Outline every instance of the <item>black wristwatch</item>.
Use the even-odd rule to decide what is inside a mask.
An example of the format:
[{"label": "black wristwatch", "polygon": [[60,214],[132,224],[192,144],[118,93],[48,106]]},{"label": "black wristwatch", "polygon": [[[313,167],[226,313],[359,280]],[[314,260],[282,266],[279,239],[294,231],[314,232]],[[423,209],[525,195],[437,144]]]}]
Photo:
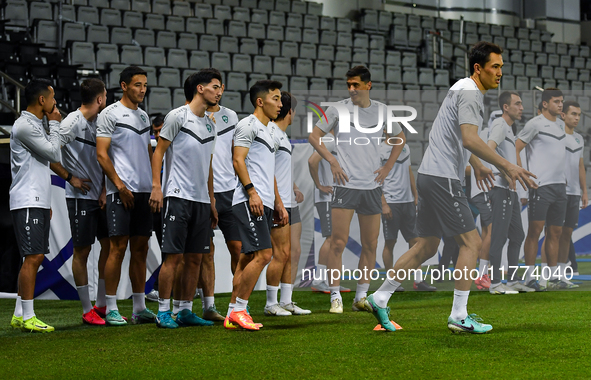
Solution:
[{"label": "black wristwatch", "polygon": [[245,191],[247,191],[255,186],[251,183],[248,184],[244,186]]},{"label": "black wristwatch", "polygon": [[68,173],[68,175],[66,179],[66,182],[70,182],[73,177],[72,173]]}]

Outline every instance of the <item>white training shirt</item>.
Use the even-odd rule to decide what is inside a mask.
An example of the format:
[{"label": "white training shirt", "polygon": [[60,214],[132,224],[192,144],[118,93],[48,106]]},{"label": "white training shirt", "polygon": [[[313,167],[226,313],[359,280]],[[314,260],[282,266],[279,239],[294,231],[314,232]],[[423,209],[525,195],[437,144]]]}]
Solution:
[{"label": "white training shirt", "polygon": [[208,189],[208,183],[210,162],[214,150],[216,134],[214,122],[207,116],[199,117],[193,113],[188,105],[184,105],[169,112],[165,118],[160,137],[171,142],[164,157],[162,183],[164,197],[176,197],[191,201],[209,204],[210,200]]},{"label": "white training shirt", "polygon": [[282,131],[275,123],[270,122],[268,126],[269,128],[273,128],[273,136],[275,143],[275,147],[276,151],[275,156],[275,176],[279,194],[285,208],[291,208],[297,206],[294,197],[291,160],[292,150],[291,144],[287,132]]},{"label": "white training shirt", "polygon": [[37,208],[50,209],[51,203],[51,172],[49,166],[50,162],[59,162],[61,157],[60,150],[59,121],[49,121],[49,136],[45,130],[41,120],[28,111],[22,111],[21,115],[14,123],[10,136],[10,149],[11,173],[12,181],[9,192],[10,198],[9,205],[11,210],[27,208]]},{"label": "white training shirt", "polygon": [[484,96],[472,79],[468,77],[458,81],[451,87],[438,112],[429,135],[429,144],[421,163],[418,172],[423,174],[458,180],[464,183],[465,171],[471,153],[463,147],[462,135],[460,126],[464,124],[477,125],[479,134],[483,124],[483,115],[484,109],[483,100]]},{"label": "white training shirt", "polygon": [[[318,166],[318,173],[319,181],[322,186],[333,186],[333,175],[330,166],[329,162],[322,158]],[[326,202],[331,202],[332,198],[332,194],[328,193],[322,193],[319,189],[315,187],[315,203]],[[322,144],[326,146],[327,150],[336,158],[337,156],[335,144],[334,140],[330,141],[323,141]]]},{"label": "white training shirt", "polygon": [[62,166],[72,175],[82,179],[90,179],[92,183],[87,183],[90,188],[85,194],[68,183],[66,185],[66,198],[98,200],[102,191],[104,177],[102,169],[97,160],[96,145],[96,118],[92,121],[88,121],[79,109],[68,115],[61,123],[60,130],[62,149]]},{"label": "white training shirt", "polygon": [[[485,190],[482,190],[478,188],[477,182],[474,174],[474,170],[472,166],[470,165],[472,168],[472,172],[470,177],[471,181],[470,194],[470,198],[472,198],[480,194],[481,193],[485,192],[487,193],[488,191],[485,186]],[[488,137],[489,133],[488,129],[484,129],[480,132],[479,136],[485,143],[488,141]],[[483,160],[480,160],[483,165],[488,168],[491,168],[491,164]]]},{"label": "white training shirt", "polygon": [[[386,178],[382,187],[383,192],[387,203],[403,203],[414,202],[414,197],[412,193],[409,169],[411,165],[410,160],[410,147],[405,145],[393,167]],[[383,142],[380,146],[380,153],[381,165],[384,166],[389,158],[393,147]]]},{"label": "white training shirt", "polygon": [[[496,153],[497,153],[511,163],[517,165],[515,142],[516,138],[514,134],[511,126],[509,126],[504,118],[499,117],[492,123],[488,138],[488,141],[493,141],[497,144]],[[509,182],[500,174],[500,170],[496,166],[492,166],[494,176],[495,176],[494,186],[507,189],[509,188]],[[521,186],[517,181],[516,186]]]},{"label": "white training shirt", "polygon": [[567,195],[572,195],[581,196],[581,191],[579,173],[579,167],[580,159],[583,158],[584,150],[584,140],[580,134],[573,131],[573,134],[566,134],[566,168],[565,168],[567,188]]},{"label": "white training shirt", "polygon": [[[251,115],[239,121],[234,132],[234,146],[249,148],[245,161],[246,166],[250,179],[264,206],[274,209],[275,194],[274,189],[275,167],[275,144],[273,136],[272,125],[268,126],[263,125],[254,115]],[[232,205],[248,201],[248,195],[241,182],[238,179],[233,197]]]},{"label": "white training shirt", "polygon": [[564,129],[564,122],[557,118],[555,122],[548,120],[542,113],[528,121],[522,131],[518,134],[518,138],[527,144],[526,149],[526,153],[529,171],[538,176],[535,180],[539,186],[554,184],[562,184],[566,183],[565,169],[566,159],[565,141],[566,135]]},{"label": "white training shirt", "polygon": [[[350,180],[344,184],[334,185],[352,189],[371,190],[381,186],[375,179],[377,174],[373,173],[380,168],[379,149],[380,143],[383,139],[383,128],[386,124],[387,119],[386,115],[387,111],[385,104],[370,99],[370,106],[366,108],[356,107],[350,98],[337,102],[349,111],[350,133],[342,132],[340,123],[345,121],[341,121],[336,106],[330,106],[326,112],[328,123],[322,117],[317,125],[322,131],[328,134],[331,130],[335,130],[336,149],[338,162]],[[378,126],[381,116],[382,127],[372,133],[366,133],[358,130],[354,127],[355,109],[357,109],[359,126],[363,128],[373,128]],[[402,130],[398,123],[393,123],[391,136],[397,136]],[[325,138],[332,137],[326,134]]]},{"label": "white training shirt", "polygon": [[[220,110],[214,113],[215,123],[217,136],[215,146],[212,164],[214,176],[214,193],[230,191],[235,189],[237,180],[233,165],[232,152],[232,143],[235,129],[238,122],[238,115],[232,110],[220,105]],[[206,114],[211,114],[211,111]]]},{"label": "white training shirt", "polygon": [[[143,193],[151,193],[152,187],[152,175],[148,149],[152,149],[150,141],[150,121],[147,113],[140,108],[134,110],[126,107],[119,101],[104,109],[99,115],[97,121],[97,137],[104,137],[111,138],[111,143],[108,152],[117,174],[130,192]],[[118,192],[117,187],[107,178],[106,183],[107,196]]]}]

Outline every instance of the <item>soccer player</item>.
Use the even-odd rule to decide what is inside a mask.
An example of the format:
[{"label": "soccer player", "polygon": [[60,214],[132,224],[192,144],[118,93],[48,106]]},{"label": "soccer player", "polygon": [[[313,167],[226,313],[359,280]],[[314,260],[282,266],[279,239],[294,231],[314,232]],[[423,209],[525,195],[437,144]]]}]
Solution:
[{"label": "soccer player", "polygon": [[[33,304],[36,278],[39,267],[49,250],[49,239],[51,211],[51,183],[49,163],[61,161],[59,131],[61,116],[56,107],[55,94],[51,82],[44,79],[33,79],[27,85],[24,92],[27,108],[15,122],[11,131],[10,139],[12,184],[9,191],[10,199],[9,204],[19,252],[24,259],[19,273],[18,284],[18,295],[14,314],[11,321],[11,326],[25,331],[42,332],[51,332],[55,329],[36,317]],[[42,120],[45,115],[49,121],[49,135],[45,131]]]},{"label": "soccer player", "polygon": [[[583,155],[584,153],[584,138],[574,130],[577,127],[581,117],[581,109],[579,104],[574,101],[565,101],[563,105],[561,116],[565,124],[566,140],[566,157],[567,207],[565,221],[559,241],[559,246],[558,265],[560,272],[561,280],[559,284],[559,288],[575,288],[579,286],[574,284],[566,278],[567,273],[566,269],[572,242],[572,231],[578,227],[579,211],[579,205],[582,201],[582,208],[588,207],[588,198],[585,167]],[[574,270],[567,274],[572,275]]]},{"label": "soccer player", "polygon": [[[382,221],[385,243],[382,255],[384,267],[389,269],[393,267],[393,250],[396,243],[399,230],[410,247],[417,243],[417,237],[415,229],[416,217],[416,207],[418,196],[410,161],[410,147],[405,145],[393,168],[388,174],[383,184],[382,189],[384,196],[382,200]],[[421,291],[436,291],[436,287],[426,284],[423,280],[421,273],[417,270],[413,284],[413,289]],[[382,165],[386,165],[387,161],[391,154],[392,146],[383,141],[380,145],[380,157]]]},{"label": "soccer player", "polygon": [[264,267],[271,261],[272,253],[271,230],[274,216],[280,226],[287,225],[289,217],[278,193],[275,178],[275,144],[269,122],[280,114],[282,106],[281,99],[281,83],[276,81],[264,80],[255,83],[250,89],[250,100],[255,109],[253,114],[241,120],[238,124],[234,134],[233,165],[239,180],[233,196],[232,205],[242,243],[242,251],[234,278],[234,287],[227,318],[223,325],[229,329],[236,328],[236,325],[249,330],[259,330],[261,325],[254,323],[247,311],[248,299]]},{"label": "soccer player", "polygon": [[[80,88],[82,104],[79,109],[71,113],[62,121],[60,130],[62,149],[62,164],[52,164],[52,169],[69,183],[66,187],[66,199],[73,245],[73,253],[72,270],[78,293],[83,309],[83,322],[92,325],[105,325],[103,318],[106,313],[105,282],[104,270],[110,247],[105,207],[106,197],[103,171],[97,160],[96,151],[97,116],[106,107],[106,88],[101,79],[91,78],[83,81]],[[94,309],[90,300],[87,265],[88,257],[96,236],[101,246],[98,264],[99,281]]]},{"label": "soccer player", "polygon": [[[519,154],[526,146],[527,162],[529,170],[537,175],[537,189],[530,189],[528,213],[529,219],[528,231],[524,246],[526,270],[527,270],[525,285],[538,291],[547,290],[536,279],[548,280],[548,288],[556,288],[559,284],[557,265],[560,238],[565,220],[567,204],[565,167],[566,163],[566,158],[564,122],[557,117],[562,113],[563,95],[559,89],[549,88],[542,93],[542,113],[528,121],[523,129],[519,134],[516,142],[517,158],[520,164]],[[547,231],[545,242],[547,259],[551,271],[550,275],[542,273],[535,274],[534,267],[538,249],[538,239],[546,223]]]},{"label": "soccer player", "polygon": [[[350,98],[340,101],[337,106],[330,106],[326,112],[327,120],[321,119],[315,127],[309,137],[310,143],[322,157],[330,163],[335,182],[332,205],[332,235],[328,265],[329,270],[342,270],[342,255],[349,237],[349,229],[354,213],[358,215],[362,248],[358,268],[362,271],[375,268],[376,249],[379,232],[380,216],[382,212],[382,191],[380,186],[393,167],[402,149],[405,139],[404,134],[398,123],[394,123],[391,135],[396,137],[401,144],[394,147],[385,166],[380,167],[379,142],[383,136],[382,129],[368,133],[368,129],[374,129],[380,120],[385,120],[385,105],[369,98],[369,92],[372,86],[370,70],[363,66],[355,66],[346,73],[348,90]],[[355,311],[365,308],[364,302],[370,283],[370,276],[363,276],[358,282],[355,298],[351,307]],[[331,295],[330,313],[343,313],[342,296],[339,291],[340,278],[331,283],[330,289]],[[343,132],[337,107],[344,112],[348,112],[349,120],[355,120],[366,132],[352,128],[349,133]],[[337,159],[331,154],[321,140],[331,130],[335,131]],[[363,145],[357,145],[357,139],[364,139]]]},{"label": "soccer player", "polygon": [[[481,238],[482,242],[481,249],[479,253],[480,264],[479,273],[479,278],[474,281],[479,290],[487,290],[490,286],[490,278],[488,274],[489,253],[491,241],[491,235],[490,235],[492,219],[492,209],[489,195],[487,190],[478,187],[475,174],[470,176],[471,184],[470,190],[471,196],[470,203],[478,209],[480,215],[481,231]],[[488,139],[488,129],[480,131],[480,137],[485,143]],[[485,161],[482,164],[490,168]]]},{"label": "soccer player", "polygon": [[[207,108],[207,114],[215,120],[216,130],[216,141],[212,163],[213,171],[213,182],[216,208],[218,213],[218,225],[224,236],[231,258],[231,270],[234,275],[240,255],[242,245],[235,219],[232,213],[232,201],[237,182],[232,160],[232,142],[235,129],[239,120],[236,112],[226,107],[219,105],[219,98],[217,103]],[[215,306],[214,289],[215,282],[214,247],[212,238],[211,247],[211,253],[204,255],[199,278],[199,292],[201,297],[203,310],[203,318],[207,320],[224,321],[224,317],[220,315]],[[222,96],[225,87],[222,83]]]},{"label": "soccer player", "polygon": [[[319,250],[317,268],[318,272],[315,277],[318,278],[313,280],[311,287],[312,291],[330,294],[326,274],[332,231],[332,216],[331,203],[333,191],[333,179],[329,162],[322,158],[318,152],[314,150],[308,161],[309,170],[315,185],[315,206],[319,216],[322,237],[325,239]],[[336,159],[336,152],[334,138],[322,142]],[[350,292],[350,289],[340,286],[340,292]]]},{"label": "soccer player", "polygon": [[[490,244],[490,261],[492,268],[491,286],[489,288],[490,294],[516,294],[520,292],[532,292],[536,290],[518,282],[516,270],[518,265],[520,248],[525,236],[523,229],[521,215],[521,204],[515,188],[510,186],[509,182],[501,176],[500,172],[497,168],[493,167],[495,178],[494,186],[488,193],[492,203],[492,224]],[[518,93],[511,91],[504,91],[499,98],[499,105],[503,111],[502,116],[494,120],[490,129],[487,144],[501,156],[513,164],[517,163],[515,144],[515,120],[521,120],[523,108],[522,101]],[[506,286],[501,281],[501,263],[503,247],[509,238],[507,253],[508,265],[508,281]]]},{"label": "soccer player", "polygon": [[[281,200],[289,215],[289,223],[283,226],[274,223],[271,233],[272,250],[273,256],[266,273],[267,284],[266,289],[267,300],[264,310],[264,315],[273,316],[305,315],[312,312],[301,308],[292,301],[292,288],[295,278],[291,265],[295,264],[296,271],[299,257],[293,257],[292,263],[291,224],[299,224],[301,235],[301,220],[298,207],[293,195],[296,187],[292,180],[292,163],[291,158],[292,150],[289,138],[285,131],[292,122],[297,104],[296,99],[288,92],[282,91],[281,96],[282,109],[275,121],[270,123],[275,144],[275,176],[278,190]],[[280,304],[276,299],[281,284],[281,295]]]},{"label": "soccer player", "polygon": [[156,315],[145,306],[145,292],[146,260],[148,249],[148,241],[152,233],[152,216],[149,203],[151,188],[151,170],[150,161],[152,154],[152,148],[150,142],[150,123],[148,115],[138,105],[143,101],[147,88],[147,73],[136,66],[129,66],[120,73],[120,83],[123,94],[121,100],[107,107],[99,114],[97,122],[97,159],[108,179],[106,183],[107,203],[107,218],[110,241],[110,251],[105,267],[105,278],[107,309],[106,323],[110,325],[126,325],[127,321],[120,315],[117,305],[117,290],[121,273],[121,265],[129,242],[131,254],[129,268],[129,274],[132,286],[133,309],[132,320],[134,324],[155,322]]},{"label": "soccer player", "polygon": [[471,76],[460,80],[453,85],[440,108],[429,135],[429,144],[418,172],[417,189],[419,197],[417,223],[418,242],[395,263],[394,271],[376,292],[367,298],[367,304],[384,329],[392,332],[397,329],[389,319],[388,301],[400,283],[398,273],[417,267],[436,252],[442,236],[447,237],[453,236],[460,250],[456,268],[462,271],[461,279],[455,281],[455,286],[452,311],[448,319],[448,328],[453,332],[484,333],[493,329],[491,325],[480,323],[478,318],[467,313],[467,303],[472,281],[467,272],[475,268],[476,260],[481,247],[481,239],[476,229],[469,206],[461,184],[469,158],[481,187],[491,179],[492,171],[480,162],[479,157],[499,168],[504,176],[509,178],[512,184],[518,179],[522,185],[536,186],[528,177],[532,174],[499,156],[478,135],[483,123],[483,98],[487,90],[497,88],[502,75],[502,49],[497,45],[485,41],[474,44],[469,55]]},{"label": "soccer player", "polygon": [[[164,208],[162,233],[163,237],[162,251],[166,257],[159,275],[159,309],[156,326],[164,328],[176,328],[180,326],[205,326],[214,324],[196,316],[192,311],[192,302],[197,286],[198,276],[202,255],[210,251],[211,229],[218,223],[213,191],[213,173],[211,165],[216,133],[214,123],[205,113],[207,107],[215,105],[221,95],[221,75],[216,69],[203,69],[187,78],[188,86],[195,89],[190,103],[173,110],[166,116],[157,146],[154,152],[152,163],[152,193],[149,202],[153,212],[159,211]],[[175,294],[175,298],[180,301],[180,310],[175,321],[170,310],[170,297],[177,268],[182,271],[182,289],[180,295]],[[164,157],[163,188],[161,184],[160,173]],[[183,265],[178,267],[182,258]]]}]

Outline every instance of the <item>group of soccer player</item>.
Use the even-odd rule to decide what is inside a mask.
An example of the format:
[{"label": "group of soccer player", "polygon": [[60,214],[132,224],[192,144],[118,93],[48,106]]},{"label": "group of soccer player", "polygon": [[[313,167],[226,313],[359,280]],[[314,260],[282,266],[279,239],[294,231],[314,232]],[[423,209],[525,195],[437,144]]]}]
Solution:
[{"label": "group of soccer player", "polygon": [[[299,258],[301,222],[297,205],[304,197],[291,178],[291,144],[285,131],[295,116],[296,99],[275,80],[257,81],[248,92],[255,112],[239,121],[235,112],[219,104],[224,90],[221,74],[214,68],[201,70],[185,79],[186,104],[167,113],[154,150],[150,141],[150,118],[139,106],[147,92],[147,72],[132,65],[120,73],[121,100],[106,107],[106,85],[98,79],[86,79],[81,83],[82,106],[62,120],[56,107],[51,81],[33,79],[25,89],[27,108],[13,126],[10,143],[13,181],[10,192],[10,207],[23,263],[19,277],[19,292],[11,325],[24,331],[55,331],[35,316],[33,301],[36,273],[48,249],[50,210],[50,168],[67,182],[66,195],[74,252],[72,268],[86,324],[125,326],[129,321],[118,312],[117,293],[123,259],[129,244],[133,308],[131,323],[154,323],[163,328],[212,325],[218,319],[228,329],[260,330],[263,326],[251,318],[247,302],[263,270],[268,264],[266,315],[282,316],[311,313],[292,302],[292,288]],[[547,288],[567,288],[575,285],[563,279],[572,231],[577,225],[580,196],[587,203],[581,136],[574,132],[582,111],[576,102],[564,102],[561,91],[549,88],[542,94],[543,113],[530,121],[515,139],[515,120],[520,120],[523,108],[519,94],[505,91],[498,100],[502,113],[482,135],[485,92],[498,87],[502,76],[502,48],[489,42],[479,42],[470,51],[471,76],[454,83],[441,106],[430,133],[429,142],[415,181],[410,164],[410,153],[402,127],[394,122],[387,131],[378,124],[388,119],[385,105],[370,98],[371,75],[368,69],[359,65],[346,72],[349,97],[328,108],[308,138],[315,151],[308,163],[316,188],[315,201],[325,241],[320,250],[319,267],[340,270],[353,216],[358,213],[362,246],[358,269],[374,268],[381,219],[386,241],[383,254],[384,265],[394,270],[375,293],[368,296],[370,277],[359,279],[351,310],[372,312],[384,330],[395,331],[401,327],[391,320],[387,301],[400,287],[399,271],[415,270],[436,253],[441,237],[453,237],[460,248],[456,268],[472,270],[480,256],[481,267],[490,264],[494,272],[490,283],[484,269],[476,284],[497,295],[542,290],[533,271],[539,235],[546,224],[545,258],[552,274]],[[219,314],[214,303],[213,229],[220,227],[232,257],[233,289],[226,317]],[[163,259],[158,280],[158,313],[145,307],[146,260],[154,213],[161,213],[161,248]],[[448,328],[453,332],[485,333],[493,328],[466,310],[472,280],[465,276],[456,281]],[[525,244],[527,270],[525,283],[518,283],[510,270],[508,285],[500,283],[502,248],[509,239],[508,264],[516,267],[523,236],[516,184],[530,189],[528,234]],[[461,185],[469,161],[476,186],[484,192],[473,197],[488,237],[483,244]],[[95,238],[100,241],[99,278],[95,306],[91,305],[86,263]],[[328,283],[315,282],[312,287],[330,294],[330,313],[343,314],[340,280],[331,277]],[[393,263],[393,248],[400,230],[410,250]],[[202,289],[203,319],[193,313],[193,298],[198,286]],[[415,274],[414,289],[435,290]],[[520,165],[519,152],[526,147],[529,172]],[[353,120],[357,128],[342,128]],[[368,143],[354,144],[358,138],[367,139]],[[48,132],[41,121],[47,116]]]}]

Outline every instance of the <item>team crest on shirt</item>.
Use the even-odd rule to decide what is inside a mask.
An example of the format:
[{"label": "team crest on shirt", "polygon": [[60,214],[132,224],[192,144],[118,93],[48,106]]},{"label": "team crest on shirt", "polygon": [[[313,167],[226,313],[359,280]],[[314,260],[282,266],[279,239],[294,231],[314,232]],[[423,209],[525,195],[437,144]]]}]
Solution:
[{"label": "team crest on shirt", "polygon": [[144,115],[142,115],[144,114],[140,115],[142,120],[145,122],[146,122],[146,119]]},{"label": "team crest on shirt", "polygon": [[228,123],[228,117],[225,115],[224,116],[223,114],[222,119],[225,123]]},{"label": "team crest on shirt", "polygon": [[211,125],[207,124],[206,125],[208,132],[211,132],[212,130],[212,129]]},{"label": "team crest on shirt", "polygon": [[580,142],[578,138],[575,138],[575,140],[577,143],[581,143]]}]

